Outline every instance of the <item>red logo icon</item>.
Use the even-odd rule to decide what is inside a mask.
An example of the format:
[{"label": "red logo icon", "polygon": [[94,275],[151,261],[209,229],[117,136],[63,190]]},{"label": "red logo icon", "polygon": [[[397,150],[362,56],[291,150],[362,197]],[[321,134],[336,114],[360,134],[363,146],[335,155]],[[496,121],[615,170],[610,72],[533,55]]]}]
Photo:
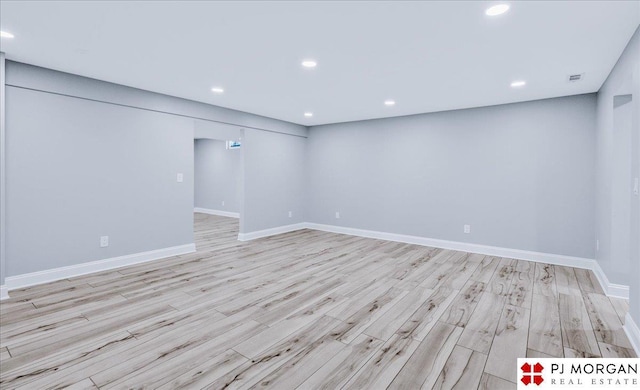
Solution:
[{"label": "red logo icon", "polygon": [[532,384],[532,382],[539,386],[544,380],[541,374],[544,368],[539,362],[532,366],[528,363],[526,363],[521,366],[521,370],[523,371],[523,375],[521,381],[526,385]]}]

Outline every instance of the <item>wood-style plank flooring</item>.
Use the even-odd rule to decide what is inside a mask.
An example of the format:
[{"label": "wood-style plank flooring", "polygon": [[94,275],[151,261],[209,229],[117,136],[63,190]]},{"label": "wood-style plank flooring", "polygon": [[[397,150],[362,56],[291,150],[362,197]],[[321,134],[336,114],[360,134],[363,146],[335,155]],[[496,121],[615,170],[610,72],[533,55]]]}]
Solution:
[{"label": "wood-style plank flooring", "polygon": [[96,388],[222,389],[249,388],[297,389],[515,389],[517,357],[635,357],[622,326],[628,303],[605,296],[591,271],[309,230],[303,230],[248,242],[237,242],[237,219],[195,214],[196,253],[27,288],[10,292],[11,298],[0,303],[0,385],[1,389]]}]

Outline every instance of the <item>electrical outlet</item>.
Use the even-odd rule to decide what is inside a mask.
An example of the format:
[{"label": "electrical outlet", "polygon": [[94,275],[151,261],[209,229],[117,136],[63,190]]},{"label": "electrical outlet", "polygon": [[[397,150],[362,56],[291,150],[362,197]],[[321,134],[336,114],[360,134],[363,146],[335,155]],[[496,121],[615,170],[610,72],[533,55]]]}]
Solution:
[{"label": "electrical outlet", "polygon": [[469,234],[470,232],[470,225],[464,225],[464,232],[465,234]]},{"label": "electrical outlet", "polygon": [[177,176],[177,182],[183,182],[184,177],[182,173],[178,173]]},{"label": "electrical outlet", "polygon": [[225,206],[225,201],[224,200],[221,202],[222,206]]},{"label": "electrical outlet", "polygon": [[599,240],[596,240],[596,251],[599,251]]},{"label": "electrical outlet", "polygon": [[292,216],[292,211],[289,211],[288,213],[288,217],[291,218]]},{"label": "electrical outlet", "polygon": [[340,218],[340,213],[338,212],[335,213],[335,218],[338,219]]},{"label": "electrical outlet", "polygon": [[101,236],[100,239],[100,247],[108,247],[109,245],[109,236]]}]

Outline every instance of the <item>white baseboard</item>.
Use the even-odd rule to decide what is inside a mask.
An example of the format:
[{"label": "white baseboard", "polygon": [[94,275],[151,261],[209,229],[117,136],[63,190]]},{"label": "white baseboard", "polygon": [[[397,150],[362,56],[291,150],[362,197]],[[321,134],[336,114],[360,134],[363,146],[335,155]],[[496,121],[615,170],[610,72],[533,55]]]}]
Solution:
[{"label": "white baseboard", "polygon": [[258,231],[246,233],[238,233],[238,240],[243,241],[247,241],[279,234],[281,234],[306,228],[307,223],[297,223],[299,224],[294,224],[277,227]]},{"label": "white baseboard", "polygon": [[493,256],[503,257],[575,267],[580,268],[592,269],[595,260],[584,258],[529,251],[461,242],[405,235],[342,227],[337,226],[308,223],[306,228],[317,230],[385,240],[440,248],[481,254]]},{"label": "white baseboard", "polygon": [[130,265],[142,263],[178,255],[195,252],[195,244],[188,244],[144,252],[101,260],[36,272],[14,276],[6,277],[4,288],[11,290],[73,277],[122,267]]},{"label": "white baseboard", "polygon": [[313,223],[305,223],[305,228],[336,233],[419,245],[489,255],[544,263],[593,270],[605,293],[610,296],[627,299],[629,295],[629,287],[627,286],[610,283],[596,260],[592,259],[538,252],[460,242],[382,232]]},{"label": "white baseboard", "polygon": [[9,298],[8,291],[8,289],[6,285],[0,285],[0,300],[4,300]]},{"label": "white baseboard", "polygon": [[611,283],[597,261],[594,261],[594,266],[592,269],[595,275],[604,291],[606,295],[613,297],[625,299],[629,299],[629,286]]},{"label": "white baseboard", "polygon": [[625,317],[625,323],[623,328],[632,346],[635,351],[637,356],[640,356],[640,328],[631,317],[630,313],[627,313]]},{"label": "white baseboard", "polygon": [[194,212],[203,213],[213,215],[229,217],[234,218],[240,218],[239,213],[219,210],[209,209],[196,207],[195,209],[194,207]]},{"label": "white baseboard", "polygon": [[577,257],[547,253],[499,247],[429,238],[345,227],[312,223],[300,223],[265,230],[241,234],[237,235],[239,240],[246,241],[306,228],[316,230],[384,240],[468,252],[530,261],[586,269],[593,271],[606,295],[613,297],[625,299],[629,299],[629,286],[611,283],[595,259]]}]

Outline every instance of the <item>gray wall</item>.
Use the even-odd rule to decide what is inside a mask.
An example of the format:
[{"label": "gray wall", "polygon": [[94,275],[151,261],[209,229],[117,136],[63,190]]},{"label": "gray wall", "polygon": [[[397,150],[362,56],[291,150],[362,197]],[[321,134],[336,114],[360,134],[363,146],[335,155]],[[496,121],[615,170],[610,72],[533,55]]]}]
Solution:
[{"label": "gray wall", "polygon": [[[594,202],[595,94],[585,95],[474,109],[314,127],[310,128],[308,143],[308,194],[307,215],[310,222],[510,248],[589,258],[594,256]],[[463,234],[463,224],[471,224],[471,234]],[[335,211],[340,212],[340,219],[335,218]]]},{"label": "gray wall", "polygon": [[[204,131],[218,130],[203,124],[216,122],[233,123],[263,135],[254,137],[267,145],[288,138],[304,143],[307,128],[298,125],[86,78],[15,62],[7,61],[6,88],[7,153],[6,277],[178,245],[192,243],[194,139],[194,125]],[[286,192],[288,187],[273,189],[279,182],[264,181],[260,176],[250,175],[251,187],[259,193]],[[282,199],[257,197],[255,210],[277,209],[283,206]],[[279,226],[282,218],[268,214],[252,217],[264,226]],[[265,163],[260,170],[262,175],[278,177],[281,173],[279,164]],[[111,236],[109,248],[99,248],[99,238],[102,234]],[[261,145],[256,145],[257,163],[262,164]],[[176,183],[176,173],[184,173],[184,183]],[[300,150],[285,151],[299,157]]]},{"label": "gray wall", "polygon": [[51,70],[31,65],[8,61],[9,65],[7,69],[7,83],[29,88],[50,91],[67,95],[83,97],[104,102],[108,102],[179,115],[234,125],[302,136],[307,136],[307,127],[279,120],[253,114],[160,94],[61,72]]},{"label": "gray wall", "polygon": [[195,193],[195,207],[232,212],[240,212],[241,149],[226,149],[226,141],[207,139],[196,139],[194,143],[195,177],[194,189]]},{"label": "gray wall", "polygon": [[597,108],[596,192],[596,237],[600,242],[600,248],[596,255],[597,260],[611,282],[630,285],[630,312],[636,323],[640,323],[640,198],[631,194],[632,178],[640,176],[640,86],[640,32],[637,30],[616,65],[598,93]]},{"label": "gray wall", "polygon": [[242,128],[238,126],[225,124],[204,120],[195,119],[194,136],[197,139],[206,139],[229,140],[240,140]]},{"label": "gray wall", "polygon": [[[118,256],[191,243],[193,239],[192,217],[193,187],[193,121],[186,118],[7,86],[7,232],[8,252],[7,275],[11,276]],[[99,236],[110,236],[110,245],[106,248],[99,248]],[[177,183],[176,173],[184,173],[184,182]]]},{"label": "gray wall", "polygon": [[[244,210],[241,210],[241,233],[245,233],[307,221],[303,213],[304,207],[306,160],[306,138],[288,135],[245,129],[242,147],[244,154],[244,188],[240,191],[244,193]],[[292,218],[288,217],[288,211],[292,211]]]}]

